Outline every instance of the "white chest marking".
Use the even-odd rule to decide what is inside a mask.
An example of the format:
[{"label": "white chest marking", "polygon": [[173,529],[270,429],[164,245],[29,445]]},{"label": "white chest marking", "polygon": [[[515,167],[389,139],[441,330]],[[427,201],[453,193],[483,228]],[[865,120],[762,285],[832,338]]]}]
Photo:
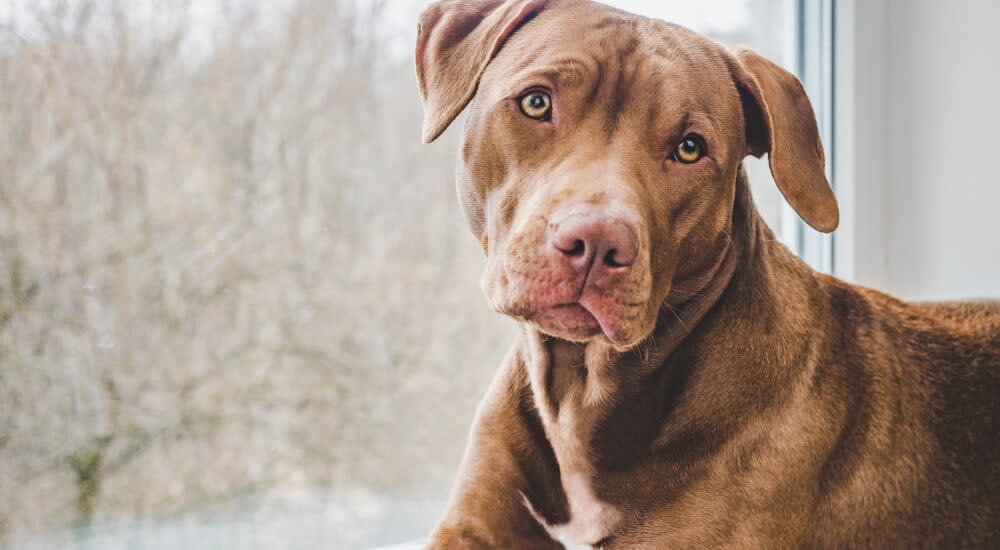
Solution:
[{"label": "white chest marking", "polygon": [[[556,525],[546,523],[528,503],[531,512],[555,539],[568,543],[591,545],[608,536],[621,519],[622,514],[614,505],[602,500],[595,494],[592,480],[596,473],[591,457],[591,439],[599,413],[598,409],[579,396],[568,393],[563,400],[556,417],[550,408],[542,405],[538,407],[550,442],[560,469],[561,482],[568,504],[569,519],[567,523]],[[544,393],[536,393],[536,396],[547,397],[544,388],[538,388]]]}]

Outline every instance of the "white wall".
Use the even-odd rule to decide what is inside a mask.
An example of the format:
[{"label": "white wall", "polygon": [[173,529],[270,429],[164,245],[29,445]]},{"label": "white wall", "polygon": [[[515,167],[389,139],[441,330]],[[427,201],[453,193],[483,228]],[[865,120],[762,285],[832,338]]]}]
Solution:
[{"label": "white wall", "polygon": [[837,99],[836,176],[845,213],[844,228],[836,237],[838,274],[850,280],[915,300],[970,296],[1000,296],[1000,137],[1000,39],[995,22],[1000,21],[1000,1],[857,0],[837,2]]}]

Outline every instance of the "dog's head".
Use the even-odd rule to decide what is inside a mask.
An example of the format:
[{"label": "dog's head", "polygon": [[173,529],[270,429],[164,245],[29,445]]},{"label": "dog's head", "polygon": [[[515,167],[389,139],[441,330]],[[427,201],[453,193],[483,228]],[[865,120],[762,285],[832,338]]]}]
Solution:
[{"label": "dog's head", "polygon": [[458,171],[459,194],[468,222],[488,256],[482,286],[492,306],[551,335],[575,341],[604,337],[620,350],[634,345],[652,332],[661,306],[682,302],[730,246],[737,177],[744,156],[768,154],[773,177],[791,206],[813,227],[829,233],[838,223],[838,207],[823,172],[823,153],[812,109],[797,78],[750,50],[730,50],[682,27],[626,13],[586,0],[441,0],[427,7],[420,21],[415,65],[425,109],[424,141],[434,140],[468,104],[469,112]]}]

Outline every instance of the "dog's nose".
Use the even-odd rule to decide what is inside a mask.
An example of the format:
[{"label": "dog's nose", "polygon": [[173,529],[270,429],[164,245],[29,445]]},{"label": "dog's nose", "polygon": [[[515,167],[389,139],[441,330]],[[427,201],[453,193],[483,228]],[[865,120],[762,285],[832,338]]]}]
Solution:
[{"label": "dog's nose", "polygon": [[582,212],[569,214],[557,219],[556,223],[549,225],[550,241],[555,253],[559,255],[578,272],[584,275],[589,271],[595,275],[623,270],[631,266],[636,258],[638,245],[634,232],[623,222],[595,214]]}]

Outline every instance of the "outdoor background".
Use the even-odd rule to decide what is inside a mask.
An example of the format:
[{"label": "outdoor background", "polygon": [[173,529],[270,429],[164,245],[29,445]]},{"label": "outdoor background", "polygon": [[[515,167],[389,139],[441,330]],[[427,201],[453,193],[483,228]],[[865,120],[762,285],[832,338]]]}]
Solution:
[{"label": "outdoor background", "polygon": [[[478,288],[482,254],[462,221],[451,178],[460,130],[454,127],[433,145],[420,145],[421,110],[410,57],[420,0],[0,0],[0,548],[369,548],[423,538],[442,509],[476,405],[511,339],[513,324],[488,310]],[[648,2],[623,0],[612,4],[682,23],[731,45],[745,44],[788,66],[797,42],[793,0],[735,0]],[[762,164],[750,167],[758,205],[777,230],[787,216]],[[998,257],[995,236],[977,259]],[[857,259],[859,269],[888,259]],[[967,275],[996,285],[973,267]]]}]

